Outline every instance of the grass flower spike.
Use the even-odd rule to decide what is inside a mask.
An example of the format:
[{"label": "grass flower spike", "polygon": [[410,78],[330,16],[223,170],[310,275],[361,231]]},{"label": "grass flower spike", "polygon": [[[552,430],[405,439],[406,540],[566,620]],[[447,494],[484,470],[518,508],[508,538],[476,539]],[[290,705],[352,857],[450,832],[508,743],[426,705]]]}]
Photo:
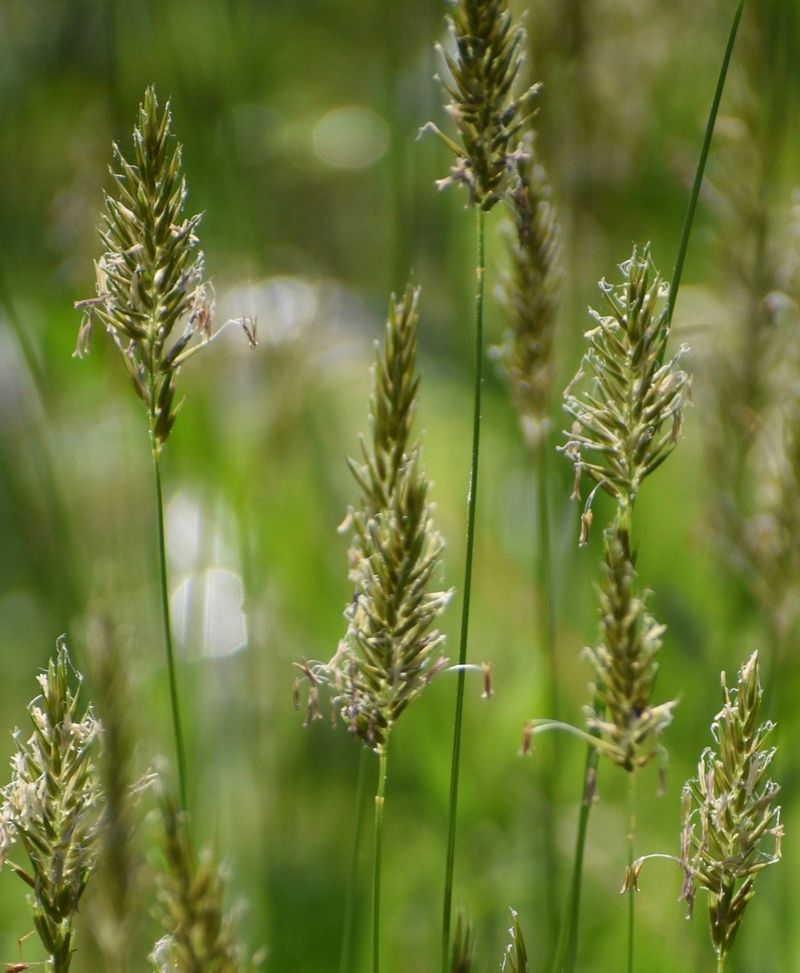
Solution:
[{"label": "grass flower spike", "polygon": [[255,967],[245,959],[235,939],[233,917],[223,907],[225,881],[221,870],[207,850],[196,864],[190,843],[185,816],[166,793],[162,791],[160,798],[164,834],[163,847],[165,866],[160,875],[159,899],[165,935],[156,943],[150,957],[153,968],[159,973],[242,973]]},{"label": "grass flower spike", "polygon": [[[546,662],[549,706],[552,717],[559,717],[561,680],[557,646],[550,516],[550,445],[552,384],[554,372],[554,342],[563,276],[561,261],[560,233],[546,172],[535,154],[535,131],[528,132],[524,156],[516,164],[516,178],[507,199],[510,221],[504,226],[509,265],[499,291],[509,325],[501,346],[491,349],[506,383],[525,443],[533,460],[535,484],[532,498],[536,525],[535,558],[535,610],[538,650]],[[536,857],[547,880],[536,884],[546,893],[544,903],[550,914],[546,927],[556,933],[557,925],[558,872],[556,826],[552,805],[547,800],[540,802],[541,825],[537,830],[541,836],[541,852]],[[550,749],[551,756],[541,767],[541,790],[549,791],[558,775],[558,748]],[[549,944],[540,942],[540,948],[547,954]]]},{"label": "grass flower spike", "polygon": [[446,108],[457,126],[462,145],[458,144],[431,125],[425,126],[439,134],[457,157],[449,176],[438,182],[440,189],[452,184],[464,184],[468,189],[471,203],[488,212],[501,198],[515,164],[520,157],[520,132],[531,111],[532,102],[538,90],[538,85],[531,86],[519,95],[514,90],[522,66],[525,35],[521,27],[514,23],[506,0],[458,0],[452,7],[448,22],[455,41],[455,50],[453,54],[439,47],[451,77],[445,88],[451,99]]},{"label": "grass flower spike", "polygon": [[[603,579],[598,591],[601,622],[601,643],[587,652],[597,675],[593,704],[587,708],[588,742],[629,772],[649,762],[656,752],[655,740],[670,721],[675,702],[651,705],[657,670],[655,659],[664,630],[645,609],[645,597],[636,590],[635,556],[631,540],[632,512],[641,482],[668,456],[675,444],[689,378],[678,366],[679,353],[665,362],[669,325],[666,306],[661,303],[669,290],[656,273],[652,279],[648,247],[640,253],[636,248],[630,260],[620,266],[625,280],[616,287],[604,281],[600,285],[612,313],[607,316],[591,311],[598,325],[586,334],[590,344],[582,366],[565,393],[565,410],[576,419],[564,451],[576,466],[576,493],[584,472],[595,482],[582,516],[581,543],[587,542],[593,496],[601,486],[617,501],[614,518],[604,535]],[[561,726],[552,720],[536,720],[528,725],[527,734]],[[590,389],[577,395],[570,389],[584,377],[584,368],[594,378]]]},{"label": "grass flower spike", "polygon": [[511,916],[512,924],[509,929],[510,943],[506,948],[500,971],[506,973],[528,973],[529,967],[527,952],[517,911],[511,909]]},{"label": "grass flower spike", "polygon": [[[349,466],[362,492],[360,509],[365,517],[370,517],[388,508],[411,447],[411,429],[415,412],[419,381],[416,371],[416,357],[419,289],[408,288],[402,300],[391,300],[382,346],[376,340],[375,359],[369,409],[369,419],[372,432],[370,447],[361,436],[362,462],[349,459]],[[362,546],[355,537],[350,559],[356,564]],[[350,526],[356,510],[351,508],[342,530]]]},{"label": "grass flower spike", "polygon": [[[609,313],[590,311],[597,325],[585,335],[591,342],[580,369],[565,393],[564,409],[575,420],[562,451],[574,462],[576,473],[575,494],[584,473],[596,484],[586,503],[583,521],[582,543],[586,541],[591,520],[591,506],[596,490],[601,487],[623,507],[633,504],[642,481],[664,461],[676,444],[682,412],[688,393],[688,375],[678,366],[683,349],[667,360],[666,347],[670,331],[667,305],[668,285],[653,271],[648,245],[641,250],[634,248],[631,258],[620,266],[624,280],[617,285],[599,282]],[[570,390],[588,373],[593,378],[590,389],[579,395]]]},{"label": "grass flower spike", "polygon": [[446,662],[437,651],[445,638],[431,626],[449,601],[450,591],[428,591],[438,567],[443,546],[440,535],[433,528],[427,496],[428,484],[416,453],[406,459],[389,508],[370,519],[356,513],[354,521],[362,553],[356,569],[356,589],[352,606],[348,611],[348,631],[334,665],[342,717],[365,744],[379,752],[398,716]]},{"label": "grass flower spike", "polygon": [[631,771],[648,763],[658,751],[657,739],[671,721],[676,700],[657,705],[651,704],[658,667],[655,660],[665,628],[646,611],[644,595],[636,593],[634,564],[627,533],[617,527],[611,527],[605,532],[604,576],[598,591],[602,640],[598,647],[586,650],[597,675],[594,705],[586,709],[588,729],[608,743],[603,752],[623,769]]},{"label": "grass flower spike", "polygon": [[473,934],[471,924],[460,912],[456,919],[456,925],[451,955],[450,973],[471,973],[475,965]]},{"label": "grass flower spike", "polygon": [[418,292],[409,288],[401,301],[392,300],[383,347],[377,349],[370,402],[371,450],[362,440],[363,462],[350,461],[350,466],[362,492],[361,507],[350,509],[346,523],[355,531],[350,553],[351,575],[355,585],[354,599],[346,611],[347,633],[330,667],[337,694],[336,703],[350,729],[369,747],[379,753],[396,718],[446,662],[438,651],[444,638],[431,626],[449,600],[451,592],[428,590],[439,566],[444,542],[433,526],[428,494],[429,484],[420,463],[420,446],[409,442],[418,386],[415,370]]},{"label": "grass flower spike", "polygon": [[[72,670],[66,646],[59,641],[55,658],[38,678],[42,692],[28,706],[34,732],[27,740],[19,730],[15,732],[16,751],[12,757],[12,780],[2,790],[3,803],[0,812],[0,859],[32,889],[33,924],[49,957],[53,973],[67,973],[74,948],[75,921],[82,896],[96,859],[102,800],[94,759],[100,728],[90,707],[80,716],[78,709],[79,690],[70,688],[71,676],[75,675],[80,686],[80,677]],[[30,867],[22,867],[6,858],[12,844],[18,843],[28,855]]]},{"label": "grass flower spike", "polygon": [[683,896],[691,908],[697,887],[708,891],[712,941],[718,957],[718,971],[722,969],[741,922],[745,907],[754,894],[754,881],[757,873],[780,860],[783,829],[780,820],[780,807],[774,803],[780,787],[766,776],[776,751],[766,743],[774,725],[769,721],[758,724],[758,714],[762,693],[759,680],[757,652],[753,654],[740,671],[737,687],[731,690],[722,675],[723,707],[716,717],[711,729],[717,749],[707,748],[700,757],[697,776],[684,786],[681,860],[685,873]]},{"label": "grass flower spike", "polygon": [[114,146],[116,196],[105,196],[106,210],[100,234],[105,251],[96,263],[97,297],[77,303],[84,313],[76,354],[87,352],[91,326],[95,317],[103,324],[119,348],[134,388],[147,407],[153,448],[159,449],[168,437],[176,417],[175,384],[179,366],[202,345],[190,343],[197,335],[204,344],[212,337],[213,303],[209,284],[204,280],[204,261],[196,233],[201,215],[188,216],[184,213],[187,191],[181,164],[181,148],[171,137],[171,117],[169,103],[161,113],[153,88],[148,88],[139,111],[139,124],[134,130],[134,158],[129,162],[118,147]]},{"label": "grass flower spike", "polygon": [[537,456],[543,447],[550,426],[549,409],[553,370],[553,344],[562,278],[559,231],[546,173],[534,154],[532,137],[523,158],[516,164],[517,180],[508,196],[512,222],[509,238],[510,270],[502,288],[501,296],[510,323],[503,344],[494,351],[507,380],[513,404],[519,418],[526,444]]}]

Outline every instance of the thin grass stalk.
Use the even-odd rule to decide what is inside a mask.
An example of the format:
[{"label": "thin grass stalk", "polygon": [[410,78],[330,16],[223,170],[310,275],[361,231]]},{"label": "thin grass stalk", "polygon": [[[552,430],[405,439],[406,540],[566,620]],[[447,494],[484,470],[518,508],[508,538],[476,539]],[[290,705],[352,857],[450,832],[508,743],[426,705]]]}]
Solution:
[{"label": "thin grass stalk", "polygon": [[485,258],[485,214],[483,208],[477,207],[477,254],[475,308],[475,379],[471,463],[469,483],[465,567],[457,681],[452,753],[442,931],[442,973],[447,973],[449,962],[453,882],[459,777],[465,670],[467,656],[477,490],[480,440],[480,425],[483,355],[483,325]]},{"label": "thin grass stalk", "polygon": [[548,493],[549,471],[549,436],[537,452],[535,459],[535,481],[536,509],[535,514],[538,531],[536,574],[539,593],[537,609],[537,619],[540,643],[543,648],[548,669],[551,711],[556,719],[560,718],[559,705],[559,669],[556,648],[555,614],[550,526],[550,505]]},{"label": "thin grass stalk", "polygon": [[184,813],[187,809],[187,784],[185,750],[180,713],[170,613],[167,571],[163,495],[159,449],[154,445],[152,452],[156,495],[160,574],[161,599],[170,700],[170,706],[178,773],[180,808]]},{"label": "thin grass stalk", "polygon": [[351,957],[353,933],[355,922],[355,911],[357,898],[360,840],[363,829],[364,809],[364,797],[366,786],[367,750],[361,747],[359,752],[355,799],[356,807],[354,818],[352,853],[346,894],[339,968],[339,973],[350,973],[352,968]]},{"label": "thin grass stalk", "polygon": [[584,856],[589,817],[596,789],[597,772],[600,753],[596,747],[588,744],[587,749],[572,875],[568,895],[566,911],[566,919],[562,921],[555,959],[552,968],[552,973],[567,973],[574,970],[577,956],[578,930],[579,924]]},{"label": "thin grass stalk", "polygon": [[[635,805],[636,797],[636,770],[628,774],[628,868],[632,869],[635,858],[636,811]],[[634,965],[635,901],[635,891],[632,887],[627,889],[628,899],[628,928],[627,967],[628,973],[633,973]]]},{"label": "thin grass stalk", "polygon": [[380,918],[382,847],[383,839],[383,816],[385,800],[385,792],[387,776],[388,750],[388,733],[379,754],[379,770],[377,791],[375,797],[374,820],[374,850],[373,873],[373,973],[379,973],[380,963]]},{"label": "thin grass stalk", "polygon": [[[535,471],[535,517],[538,529],[538,540],[536,552],[537,620],[539,643],[546,662],[548,674],[549,706],[556,720],[560,718],[559,695],[559,669],[556,649],[552,559],[550,531],[550,507],[548,495],[548,469],[549,437],[545,436],[534,457]],[[553,800],[560,757],[560,739],[556,734],[542,766],[542,839],[543,849],[542,862],[545,873],[547,929],[554,934],[558,927],[559,876],[555,818]],[[546,956],[550,952],[552,939],[542,946]]]},{"label": "thin grass stalk", "polygon": [[685,218],[678,252],[672,276],[672,284],[668,298],[668,322],[671,322],[680,285],[690,236],[714,130],[719,107],[727,76],[730,61],[744,6],[746,0],[739,0],[731,26],[707,122],[703,141]]}]

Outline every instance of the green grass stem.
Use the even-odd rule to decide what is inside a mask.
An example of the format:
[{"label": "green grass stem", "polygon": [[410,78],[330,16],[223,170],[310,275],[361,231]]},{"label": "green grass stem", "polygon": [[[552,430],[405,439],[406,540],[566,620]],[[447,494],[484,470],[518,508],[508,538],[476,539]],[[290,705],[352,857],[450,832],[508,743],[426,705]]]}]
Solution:
[{"label": "green grass stem", "polygon": [[169,687],[170,705],[177,764],[181,810],[187,811],[187,784],[185,751],[180,714],[170,612],[167,571],[163,494],[159,448],[154,446],[152,451],[155,481],[160,571],[161,603],[164,627],[165,645]]},{"label": "green grass stem", "polygon": [[380,919],[383,816],[385,800],[385,790],[387,777],[388,743],[387,737],[379,753],[379,770],[377,791],[375,797],[374,820],[374,850],[373,873],[373,973],[379,973],[380,965]]},{"label": "green grass stem", "polygon": [[477,207],[477,254],[475,308],[475,378],[471,464],[469,483],[465,563],[462,610],[452,753],[442,930],[442,973],[447,973],[449,963],[456,828],[465,670],[467,654],[473,556],[480,439],[480,425],[483,355],[483,323],[485,256],[485,212]]},{"label": "green grass stem", "polygon": [[[636,771],[634,770],[628,773],[628,832],[627,836],[628,852],[628,870],[632,869],[635,857],[636,812],[635,808],[636,794]],[[628,900],[628,934],[627,967],[628,973],[633,973],[634,965],[635,900],[635,883],[631,883],[631,887],[627,890]]]},{"label": "green grass stem", "polygon": [[577,955],[578,935],[583,869],[583,862],[589,817],[594,798],[599,758],[599,752],[596,747],[588,744],[587,749],[573,868],[568,896],[565,918],[561,925],[556,956],[552,968],[552,973],[574,973]]},{"label": "green grass stem", "polygon": [[358,862],[364,814],[364,794],[366,786],[366,770],[369,753],[365,747],[359,747],[359,754],[356,787],[356,806],[350,871],[346,893],[339,969],[339,973],[350,973],[352,966],[351,956],[358,883]]},{"label": "green grass stem", "polygon": [[671,322],[679,288],[700,192],[719,107],[726,79],[733,48],[744,6],[746,0],[739,0],[731,26],[707,122],[703,141],[684,222],[679,248],[673,272],[668,304],[668,321]]},{"label": "green grass stem", "polygon": [[[536,549],[537,625],[539,647],[544,656],[548,674],[549,710],[555,720],[560,720],[560,686],[555,631],[555,616],[550,528],[550,511],[548,491],[550,437],[545,437],[535,456],[535,515],[538,535]],[[558,927],[558,903],[560,898],[554,796],[560,756],[560,737],[556,733],[542,765],[541,779],[542,783],[541,831],[542,851],[541,860],[545,880],[540,884],[546,891],[545,907],[548,918],[546,928],[553,936]],[[553,944],[552,940],[542,944],[545,955],[549,955]]]}]

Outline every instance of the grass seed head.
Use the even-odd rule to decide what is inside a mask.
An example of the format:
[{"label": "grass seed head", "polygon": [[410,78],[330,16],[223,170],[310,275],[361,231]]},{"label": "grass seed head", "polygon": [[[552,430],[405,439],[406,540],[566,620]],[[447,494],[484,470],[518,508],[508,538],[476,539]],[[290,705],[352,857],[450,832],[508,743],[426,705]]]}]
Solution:
[{"label": "grass seed head", "polygon": [[379,753],[396,718],[446,663],[440,651],[444,638],[432,625],[448,602],[452,592],[431,590],[439,568],[444,542],[434,527],[428,495],[429,484],[421,464],[420,444],[411,442],[411,426],[416,407],[418,381],[415,365],[419,290],[409,288],[400,300],[391,299],[383,344],[377,348],[370,399],[371,441],[362,439],[362,461],[350,460],[350,467],[361,492],[360,505],[350,508],[345,524],[354,531],[348,558],[355,595],[345,611],[347,630],[333,658],[326,664],[304,664],[299,667],[309,686],[308,722],[319,716],[319,686],[326,683],[334,686],[334,704],[353,733]]},{"label": "grass seed head", "polygon": [[525,32],[514,22],[506,0],[456,0],[447,19],[454,39],[454,53],[440,49],[450,75],[444,86],[450,100],[446,109],[457,127],[461,144],[442,136],[457,158],[449,176],[438,182],[440,189],[453,183],[467,186],[471,203],[488,211],[502,198],[515,165],[523,153],[520,143],[520,132],[531,113],[538,86],[529,87],[520,94],[515,93],[524,58]]},{"label": "grass seed head", "polygon": [[510,324],[502,345],[493,351],[507,380],[512,398],[528,447],[535,452],[543,446],[550,426],[549,409],[553,370],[553,343],[561,289],[560,235],[546,173],[536,157],[531,133],[524,158],[517,161],[515,181],[508,196],[512,224],[507,234],[510,266],[501,291],[501,296]]},{"label": "grass seed head", "polygon": [[150,955],[153,969],[160,973],[242,973],[255,968],[245,957],[235,938],[234,916],[224,908],[226,880],[223,870],[206,848],[196,861],[190,842],[185,814],[180,811],[159,780],[158,785],[163,827],[162,844],[165,865],[159,874],[158,897],[164,934],[155,945]]},{"label": "grass seed head", "polygon": [[711,730],[716,748],[706,748],[701,755],[696,776],[684,786],[682,814],[681,861],[685,875],[683,894],[691,910],[696,889],[703,888],[708,892],[712,942],[719,958],[725,958],[740,926],[745,908],[755,891],[754,880],[757,873],[780,860],[783,829],[780,820],[780,807],[774,803],[780,787],[766,776],[776,751],[766,743],[774,727],[769,721],[759,723],[758,711],[762,694],[758,672],[758,654],[754,653],[740,670],[736,688],[730,690],[722,673],[723,707],[714,719]]},{"label": "grass seed head", "polygon": [[[149,86],[139,109],[139,119],[133,133],[133,154],[130,162],[115,144],[114,149],[114,195],[107,194],[100,236],[105,250],[96,263],[96,297],[75,304],[84,314],[75,355],[86,354],[93,322],[97,318],[116,342],[135,390],[147,407],[153,449],[160,449],[171,431],[179,405],[175,398],[175,381],[180,364],[219,333],[213,331],[214,303],[212,286],[205,280],[204,260],[196,233],[201,217],[185,215],[187,190],[182,168],[181,147],[172,137],[170,104],[160,110],[154,89]],[[242,325],[255,345],[254,322],[242,318]]]},{"label": "grass seed head", "polygon": [[450,967],[450,973],[471,973],[474,967],[474,944],[471,924],[460,911],[456,918],[456,926],[453,940]]},{"label": "grass seed head", "polygon": [[670,722],[677,700],[653,706],[652,700],[658,668],[656,659],[664,629],[646,610],[645,597],[635,590],[636,572],[627,531],[616,523],[606,531],[602,582],[598,588],[602,639],[599,646],[586,650],[596,673],[595,704],[586,710],[588,730],[598,733],[609,745],[603,750],[614,762],[629,772],[645,765],[661,752],[658,739]]},{"label": "grass seed head", "polygon": [[8,865],[30,888],[34,926],[50,958],[54,973],[67,973],[74,947],[74,925],[83,892],[96,861],[103,800],[93,756],[99,745],[100,727],[90,706],[81,716],[77,707],[81,677],[72,669],[66,645],[59,640],[55,657],[38,677],[41,693],[27,707],[34,732],[27,738],[19,731],[15,732],[16,751],[12,756],[12,779],[3,789],[0,819],[0,861],[6,862],[11,845],[18,842],[30,861],[30,871],[9,861]]},{"label": "grass seed head", "polygon": [[510,941],[506,948],[501,968],[501,973],[528,973],[529,969],[527,951],[517,911],[511,909],[511,916],[512,924],[509,929]]},{"label": "grass seed head", "polygon": [[[664,461],[675,446],[679,433],[682,411],[688,395],[688,377],[678,364],[683,348],[669,360],[665,353],[670,330],[666,300],[668,286],[653,269],[648,245],[641,250],[634,248],[631,258],[620,266],[623,279],[617,286],[601,280],[600,285],[608,313],[590,312],[597,325],[585,335],[590,344],[580,368],[564,395],[564,410],[575,420],[562,450],[574,464],[576,472],[576,491],[584,474],[595,484],[586,504],[582,542],[586,540],[591,503],[598,487],[611,494],[622,508],[632,505],[642,482]],[[585,378],[591,378],[590,386],[577,394],[572,389]]]}]

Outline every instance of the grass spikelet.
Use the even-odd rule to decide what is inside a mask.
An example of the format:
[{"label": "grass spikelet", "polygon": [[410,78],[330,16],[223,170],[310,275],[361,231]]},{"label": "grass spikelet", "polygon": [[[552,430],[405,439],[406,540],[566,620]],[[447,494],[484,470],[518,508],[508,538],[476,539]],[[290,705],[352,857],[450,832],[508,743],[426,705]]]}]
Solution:
[{"label": "grass spikelet", "polygon": [[210,850],[205,850],[196,862],[191,846],[184,812],[180,811],[170,796],[162,790],[160,799],[163,833],[164,869],[160,872],[158,897],[161,909],[161,922],[165,932],[155,945],[150,957],[153,968],[159,973],[242,973],[255,967],[244,959],[240,947],[236,944],[233,915],[225,910],[223,901],[226,883],[222,869],[214,860]]},{"label": "grass spikelet", "polygon": [[[633,504],[642,481],[664,461],[677,443],[682,412],[688,393],[688,375],[678,366],[683,349],[667,360],[666,347],[670,330],[666,302],[669,287],[653,269],[648,245],[641,249],[634,248],[631,258],[619,266],[624,279],[616,286],[604,280],[599,284],[608,312],[590,311],[597,325],[585,335],[590,343],[581,367],[565,393],[564,410],[575,420],[562,451],[574,462],[576,473],[575,495],[584,473],[595,485],[586,502],[581,540],[585,544],[591,519],[591,504],[597,489],[603,487],[622,507]],[[588,374],[593,379],[589,390],[574,395],[571,388]]]},{"label": "grass spikelet", "polygon": [[416,449],[403,465],[390,507],[370,520],[359,513],[353,518],[363,554],[357,568],[356,591],[352,607],[348,611],[348,629],[344,644],[334,663],[341,713],[351,730],[377,752],[400,714],[445,663],[438,651],[445,637],[431,627],[451,597],[449,592],[427,590],[439,565],[444,542],[433,528],[427,496],[428,486]]},{"label": "grass spikelet", "polygon": [[[360,510],[368,518],[388,508],[411,446],[411,433],[419,384],[416,367],[419,288],[408,287],[401,300],[391,300],[382,344],[376,340],[369,408],[369,420],[371,428],[371,448],[361,436],[362,462],[349,458],[349,466],[362,492]],[[360,546],[356,535],[350,561],[357,563]],[[349,525],[357,510],[351,507],[345,524]]]},{"label": "grass spikelet", "polygon": [[377,352],[370,403],[371,449],[362,439],[363,463],[350,460],[350,467],[362,491],[361,507],[350,509],[346,523],[355,530],[350,552],[351,576],[355,585],[354,598],[346,610],[347,630],[336,654],[328,665],[311,670],[317,679],[334,683],[336,705],[351,731],[378,753],[398,716],[446,662],[438,651],[445,639],[431,626],[449,601],[450,591],[429,591],[440,564],[444,541],[434,528],[428,495],[429,483],[421,465],[420,446],[409,442],[418,386],[415,370],[418,291],[408,289],[402,300],[391,302],[383,346]]},{"label": "grass spikelet", "polygon": [[546,172],[536,156],[532,133],[523,157],[516,164],[516,180],[508,196],[512,225],[507,235],[511,267],[500,293],[510,324],[502,345],[494,351],[508,384],[512,401],[520,422],[526,445],[536,455],[542,449],[550,427],[549,410],[553,372],[553,343],[562,279],[560,259],[560,235]]},{"label": "grass spikelet", "polygon": [[487,212],[500,200],[507,186],[508,178],[520,156],[520,132],[530,114],[538,86],[534,85],[517,95],[514,90],[522,67],[525,35],[521,27],[514,22],[506,0],[458,0],[447,19],[455,44],[455,53],[439,48],[451,77],[443,84],[450,98],[447,111],[454,121],[461,140],[460,145],[431,125],[426,126],[439,134],[457,157],[449,176],[438,182],[439,189],[457,183],[467,187],[471,204]]},{"label": "grass spikelet", "polygon": [[529,968],[527,952],[522,931],[517,912],[512,909],[511,914],[512,925],[509,929],[510,943],[506,948],[501,968],[501,973],[528,973]]},{"label": "grass spikelet", "polygon": [[743,917],[744,910],[754,893],[755,876],[765,868],[780,861],[783,830],[780,820],[780,807],[774,803],[780,787],[766,776],[777,749],[766,744],[774,725],[770,722],[758,723],[762,693],[758,670],[758,654],[754,653],[740,670],[736,688],[730,690],[722,673],[723,706],[710,727],[717,748],[705,748],[699,760],[697,776],[686,783],[683,794],[681,860],[685,873],[683,895],[691,910],[697,887],[708,891],[712,941],[718,957],[718,971],[722,969]]},{"label": "grass spikelet", "polygon": [[471,923],[460,912],[456,919],[456,925],[452,947],[450,973],[471,973],[474,967],[474,947]]},{"label": "grass spikelet", "polygon": [[629,772],[648,763],[658,751],[657,739],[671,721],[676,700],[654,706],[651,702],[658,668],[655,659],[665,627],[657,623],[646,609],[644,596],[637,593],[635,586],[636,574],[627,531],[614,524],[604,534],[603,578],[598,590],[602,642],[595,648],[586,650],[596,673],[595,704],[586,710],[587,724],[591,732],[596,733],[609,744],[603,751],[611,760]]},{"label": "grass spikelet", "polygon": [[[113,173],[116,195],[105,196],[105,210],[100,235],[105,250],[95,265],[97,297],[76,304],[84,313],[76,353],[79,357],[88,351],[91,326],[95,316],[106,329],[119,349],[135,390],[146,406],[153,449],[160,449],[171,431],[176,415],[175,386],[179,365],[212,337],[214,303],[209,284],[204,278],[204,260],[196,233],[201,217],[185,215],[187,189],[182,170],[181,147],[172,137],[170,103],[160,112],[154,88],[149,87],[139,108],[139,120],[133,134],[134,152],[129,162],[115,144]],[[198,336],[201,344],[191,344]]]},{"label": "grass spikelet", "polygon": [[[90,705],[81,717],[77,706],[81,676],[72,669],[66,645],[59,640],[55,657],[38,677],[41,693],[27,706],[34,732],[26,739],[18,729],[14,735],[16,750],[12,757],[12,781],[1,789],[3,801],[0,811],[0,859],[32,889],[31,901],[34,927],[48,955],[53,973],[68,973],[74,948],[75,923],[80,901],[97,858],[99,828],[102,811],[102,796],[94,761],[100,729]],[[26,868],[7,859],[8,850],[16,841],[24,850],[30,862]],[[77,688],[70,687],[74,678]]]}]

